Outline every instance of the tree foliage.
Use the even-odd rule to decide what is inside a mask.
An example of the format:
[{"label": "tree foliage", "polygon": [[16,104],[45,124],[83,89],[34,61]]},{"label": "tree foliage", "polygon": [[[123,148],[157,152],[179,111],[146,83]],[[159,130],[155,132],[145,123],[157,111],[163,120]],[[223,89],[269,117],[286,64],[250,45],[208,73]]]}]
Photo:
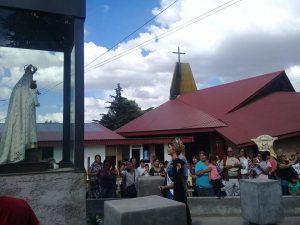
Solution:
[{"label": "tree foliage", "polygon": [[121,87],[119,83],[118,82],[116,90],[115,91],[116,95],[110,95],[110,97],[114,100],[106,103],[110,103],[107,114],[102,114],[102,118],[99,122],[99,123],[108,128],[112,130],[114,130],[122,126],[127,123],[143,114],[143,112],[136,102],[134,100],[130,100],[126,99],[128,98],[122,97],[122,93],[123,89]]}]

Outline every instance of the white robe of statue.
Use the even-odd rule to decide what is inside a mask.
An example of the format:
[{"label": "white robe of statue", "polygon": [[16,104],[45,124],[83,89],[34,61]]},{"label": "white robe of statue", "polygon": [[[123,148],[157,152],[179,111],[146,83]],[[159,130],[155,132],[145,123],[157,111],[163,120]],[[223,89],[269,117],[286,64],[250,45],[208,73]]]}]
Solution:
[{"label": "white robe of statue", "polygon": [[37,69],[31,65],[30,65],[25,68],[25,72],[24,74],[14,87],[10,97],[6,120],[0,143],[0,164],[13,163],[19,162],[25,159],[25,150],[32,147],[32,145],[37,143],[36,116],[36,106],[40,106],[37,100],[37,89],[31,89],[30,86],[33,80],[33,75]]}]

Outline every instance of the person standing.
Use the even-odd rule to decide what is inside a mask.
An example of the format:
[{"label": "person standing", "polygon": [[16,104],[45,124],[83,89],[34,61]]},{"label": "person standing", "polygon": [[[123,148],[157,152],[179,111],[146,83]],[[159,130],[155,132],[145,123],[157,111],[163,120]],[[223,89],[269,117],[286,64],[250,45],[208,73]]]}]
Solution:
[{"label": "person standing", "polygon": [[221,198],[222,195],[221,188],[224,187],[223,182],[222,184],[222,179],[218,171],[217,166],[217,160],[218,160],[216,156],[215,155],[211,155],[209,158],[209,163],[208,167],[210,168],[209,176],[209,180],[210,180],[213,186],[214,194],[219,198]]},{"label": "person standing", "polygon": [[121,198],[125,197],[125,184],[123,182],[123,174],[126,170],[126,163],[124,162],[118,161],[118,173],[117,182],[119,190],[119,195]]},{"label": "person standing", "polygon": [[190,176],[192,180],[193,196],[194,197],[198,196],[197,195],[196,180],[196,176],[197,178],[195,171],[195,167],[197,163],[199,160],[198,161],[198,156],[196,155],[194,155],[192,159],[192,162],[190,163],[189,176]]},{"label": "person standing", "polygon": [[265,151],[260,151],[257,156],[258,161],[259,162],[255,164],[256,168],[256,178],[261,179],[267,179],[269,178],[269,174],[272,169],[271,163],[267,161],[267,152]]},{"label": "person standing", "polygon": [[140,162],[140,164],[138,168],[137,169],[139,173],[139,176],[143,176],[145,169],[145,163],[143,159],[141,159]]},{"label": "person standing", "polygon": [[288,183],[288,190],[290,194],[291,195],[296,196],[300,195],[300,183],[297,177],[294,177],[290,180],[292,181]]},{"label": "person standing", "polygon": [[170,199],[184,203],[186,205],[187,225],[191,225],[192,223],[190,212],[187,202],[187,198],[185,184],[186,182],[184,170],[185,162],[181,159],[179,157],[180,153],[181,154],[185,147],[183,143],[180,138],[175,138],[172,142],[168,144],[168,155],[170,155],[172,159],[172,160],[168,167],[167,166],[166,178],[167,182],[166,185],[163,185],[159,187],[162,191],[166,191],[167,193],[167,197]]},{"label": "person standing", "polygon": [[227,156],[223,158],[222,164],[221,165],[223,172],[223,178],[226,182],[225,187],[226,195],[229,196],[234,196],[239,195],[239,183],[238,179],[240,179],[241,167],[242,167],[240,161],[234,156],[234,152],[232,148],[228,146],[227,151]]},{"label": "person standing", "polygon": [[134,157],[133,156],[130,160],[132,163],[134,169],[137,169],[138,167],[137,159]]},{"label": "person standing", "polygon": [[89,180],[89,195],[88,193],[89,198],[99,198],[101,197],[100,188],[100,172],[103,168],[102,169],[101,157],[98,153],[96,156],[95,154],[95,160],[89,168],[88,172]]},{"label": "person standing", "polygon": [[134,168],[133,163],[132,161],[128,161],[126,165],[126,169],[122,174],[122,178],[123,176],[122,182],[124,185],[124,197],[127,198],[133,198],[137,197],[137,192],[136,185],[138,177],[139,176],[137,171]]},{"label": "person standing", "polygon": [[211,169],[211,168],[208,167],[209,163],[208,161],[206,152],[202,151],[200,151],[199,154],[199,159],[200,159],[197,163],[195,169],[196,178],[197,194],[200,197],[214,196],[213,186],[211,182],[209,180],[209,173]]},{"label": "person standing", "polygon": [[250,167],[251,163],[252,163],[250,158],[247,155],[247,154],[244,149],[240,149],[239,152],[239,160],[241,164],[241,177],[239,178],[244,179],[249,179],[250,175]]},{"label": "person standing", "polygon": [[268,176],[269,176],[269,179],[277,180],[278,179],[277,170],[277,162],[273,156],[272,157],[269,151],[266,151],[267,159],[267,160],[270,164],[272,168],[271,169]]},{"label": "person standing", "polygon": [[157,158],[153,160],[153,166],[150,170],[149,175],[152,176],[161,176],[161,174],[164,174],[164,168],[159,167],[159,162],[160,164],[159,158],[158,160]]},{"label": "person standing", "polygon": [[150,169],[148,164],[145,164],[145,169],[142,175],[143,176],[149,176],[149,173]]},{"label": "person standing", "polygon": [[286,155],[283,151],[282,154],[278,156],[278,175],[281,181],[282,193],[284,195],[289,195],[288,187],[288,183],[291,182],[292,178],[296,176],[297,176],[297,172],[294,170],[292,166],[294,165],[296,161],[292,161],[288,160]]},{"label": "person standing", "polygon": [[100,186],[100,194],[101,198],[110,198],[115,197],[115,193],[116,181],[116,170],[113,170],[111,161],[105,159],[103,168],[100,172],[100,181],[101,179]]}]

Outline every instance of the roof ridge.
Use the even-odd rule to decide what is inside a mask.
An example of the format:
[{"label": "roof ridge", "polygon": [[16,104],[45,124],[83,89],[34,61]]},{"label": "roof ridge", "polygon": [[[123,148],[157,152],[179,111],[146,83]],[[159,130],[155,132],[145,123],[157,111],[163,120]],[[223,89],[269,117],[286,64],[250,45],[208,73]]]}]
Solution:
[{"label": "roof ridge", "polygon": [[280,71],[274,72],[273,73],[269,73],[264,75],[253,77],[253,79],[255,78],[262,77],[266,75],[266,76],[270,75],[269,76],[273,75],[274,77],[270,80],[267,82],[253,93],[253,94],[249,96],[237,105],[228,111],[227,114],[236,110],[250,102],[264,90],[270,85],[271,85],[273,81],[274,81],[280,77],[285,75],[286,77],[286,74],[284,70]]},{"label": "roof ridge", "polygon": [[[233,81],[221,84],[214,86],[207,87],[196,91],[202,91],[207,89],[216,88],[223,86],[234,84],[241,82],[252,80],[268,76],[273,76],[275,75],[275,77],[274,78],[281,74],[281,73],[285,71],[286,70],[279,70],[281,71],[277,71],[269,73],[263,74],[252,76],[250,76],[244,79],[238,80]],[[195,92],[190,92],[193,93]],[[278,74],[276,75],[274,74]],[[189,94],[188,92],[187,94]]]}]

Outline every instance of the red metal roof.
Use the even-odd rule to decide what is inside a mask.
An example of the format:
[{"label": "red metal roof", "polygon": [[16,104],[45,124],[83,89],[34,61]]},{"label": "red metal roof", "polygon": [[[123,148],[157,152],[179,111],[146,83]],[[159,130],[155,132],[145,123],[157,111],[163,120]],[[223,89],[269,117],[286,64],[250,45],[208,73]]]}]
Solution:
[{"label": "red metal roof", "polygon": [[194,107],[192,107],[177,99],[173,99],[175,100],[170,100],[155,109],[128,123],[115,131],[123,135],[125,134],[129,136],[131,132],[136,133],[142,134],[144,132],[151,133],[152,130],[157,134],[165,134],[166,131],[174,132],[178,131],[195,129],[200,128],[212,128],[226,126],[223,122],[208,114]]},{"label": "red metal roof", "polygon": [[[85,144],[90,144],[88,145],[94,144],[98,145],[101,144],[106,145],[143,144],[164,144],[170,142],[175,136],[162,137],[130,138],[126,138],[112,131],[105,127],[100,124],[92,123],[85,123],[84,129],[85,127],[84,140]],[[42,147],[46,147],[61,146],[63,139],[63,123],[37,123],[37,131],[39,146]],[[189,143],[194,141],[193,136],[180,136],[185,143]],[[0,135],[4,128],[4,124],[0,124]]]},{"label": "red metal roof", "polygon": [[[108,140],[121,139],[125,139],[124,137],[109,129],[105,127],[100,124],[95,124],[91,123],[89,124],[85,124],[84,140],[86,141],[91,140]],[[92,130],[93,129],[87,129],[86,127],[87,125],[91,126],[92,125],[96,126],[96,129]]]},{"label": "red metal roof", "polygon": [[[167,141],[158,138],[126,139],[120,134],[130,137],[138,136],[169,135],[169,136],[202,132],[211,132],[216,131],[236,144],[241,145],[249,143],[251,138],[254,138],[262,134],[267,134],[280,137],[298,134],[300,133],[300,93],[296,93],[290,83],[284,71],[280,71],[205,89],[183,95],[173,100],[167,102],[125,125],[114,132],[98,124],[93,123],[85,124],[85,142],[98,142],[104,144],[134,144],[142,142],[145,143],[164,143]],[[58,143],[62,141],[62,128],[63,124],[49,123],[49,124],[37,124],[38,136],[38,141],[46,143]],[[275,90],[266,96],[260,94],[278,78],[283,78],[283,83],[290,87],[288,92],[280,92]],[[3,124],[0,124],[0,130],[3,129]]]},{"label": "red metal roof", "polygon": [[[251,138],[254,138],[262,134],[266,134],[278,136],[296,133],[300,131],[300,102],[299,93],[295,93],[294,89],[290,83],[284,71],[280,71],[271,73],[205,89],[183,95],[167,102],[116,130],[120,134],[129,137],[129,136],[162,134],[168,130],[169,134],[182,132],[183,133],[188,130],[192,133],[200,132],[209,128],[219,132],[234,143],[238,144],[249,143]],[[279,92],[271,87],[269,95],[265,92],[270,86],[273,87],[275,81],[280,79],[287,88],[287,92]]]},{"label": "red metal roof", "polygon": [[251,139],[259,136],[263,134],[267,134],[273,136],[292,135],[300,132],[300,93],[290,92],[277,92],[256,101],[243,107],[227,115],[222,119],[230,126],[222,128],[217,128],[217,131],[229,139],[234,143],[239,145],[251,142]]},{"label": "red metal roof", "polygon": [[238,81],[204,89],[184,95],[180,96],[178,99],[194,107],[202,110],[205,112],[209,113],[217,118],[221,118],[227,113],[231,110],[245,101],[257,93],[261,90],[277,77],[281,75],[285,74],[283,70],[278,72],[275,72]]},{"label": "red metal roof", "polygon": [[162,131],[183,130],[193,128],[214,128],[223,126],[227,126],[220,119],[229,111],[244,101],[282,73],[284,71],[279,71],[261,76],[247,79],[226,84],[208,88],[180,96],[173,100],[170,100],[140,117],[128,123],[115,131],[118,133],[126,136],[137,135],[138,133],[147,135],[151,131],[159,135]]},{"label": "red metal roof", "polygon": [[[125,139],[124,137],[120,135],[113,131],[112,131],[101,125],[96,123],[85,123],[84,128],[84,139],[85,141],[96,140],[108,140],[121,139]],[[63,124],[61,123],[41,123],[37,124],[37,130],[38,140],[39,142],[48,141],[62,141],[63,139]]]}]

